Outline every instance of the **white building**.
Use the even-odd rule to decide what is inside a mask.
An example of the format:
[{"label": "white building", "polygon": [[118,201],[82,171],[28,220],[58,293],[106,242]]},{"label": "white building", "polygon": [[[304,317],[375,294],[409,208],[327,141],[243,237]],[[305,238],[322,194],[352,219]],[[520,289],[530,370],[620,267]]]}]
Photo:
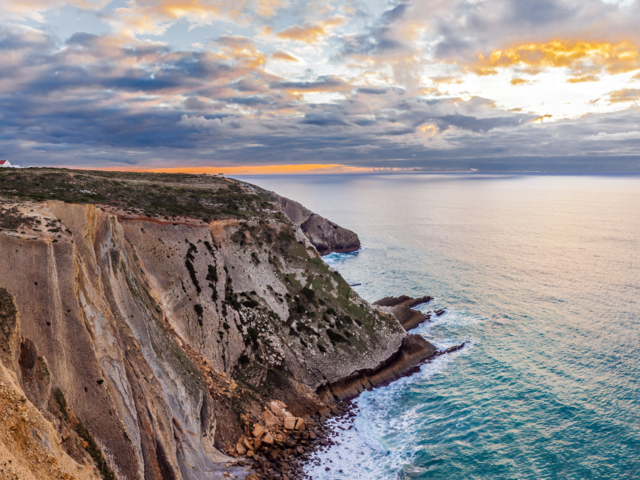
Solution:
[{"label": "white building", "polygon": [[12,164],[7,160],[0,160],[0,168],[5,167],[12,167]]}]

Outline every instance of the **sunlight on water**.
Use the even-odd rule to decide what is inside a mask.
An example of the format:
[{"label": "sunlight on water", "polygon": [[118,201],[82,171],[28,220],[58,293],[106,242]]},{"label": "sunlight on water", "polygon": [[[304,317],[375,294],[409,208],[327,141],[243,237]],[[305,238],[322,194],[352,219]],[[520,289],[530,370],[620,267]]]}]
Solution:
[{"label": "sunlight on water", "polygon": [[244,179],[283,194],[359,234],[364,248],[357,253],[324,257],[351,283],[362,283],[354,289],[369,302],[388,295],[430,295],[436,298],[425,309],[446,308],[448,313],[414,330],[442,349],[469,340],[469,347],[423,366],[418,374],[364,394],[355,401],[360,409],[354,423],[337,428],[339,445],[319,455],[306,471],[314,478],[411,479],[615,479],[638,478],[640,469],[640,303],[640,176],[489,176],[433,175],[393,176],[355,175],[304,177],[256,177]]}]

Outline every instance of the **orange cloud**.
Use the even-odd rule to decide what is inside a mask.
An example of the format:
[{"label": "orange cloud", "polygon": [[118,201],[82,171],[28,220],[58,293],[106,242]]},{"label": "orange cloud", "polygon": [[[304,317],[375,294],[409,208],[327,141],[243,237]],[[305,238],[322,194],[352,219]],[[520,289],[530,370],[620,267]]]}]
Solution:
[{"label": "orange cloud", "polygon": [[271,55],[272,58],[277,60],[281,60],[293,62],[300,62],[298,61],[300,60],[286,52],[278,50]]},{"label": "orange cloud", "polygon": [[609,100],[611,104],[615,103],[634,102],[640,100],[640,89],[620,89],[622,90],[617,90],[610,93]]},{"label": "orange cloud", "polygon": [[[200,25],[208,24],[217,19],[229,19],[237,22],[247,18],[248,12],[252,11],[250,0],[131,0],[127,6],[115,10],[116,15],[109,22],[128,36],[139,34],[163,34],[169,26],[176,21],[184,18],[193,24]],[[261,0],[257,0],[256,8],[258,12],[268,13],[269,9],[260,8]],[[274,7],[277,1],[266,0],[265,7],[270,3]]]},{"label": "orange cloud", "polygon": [[577,78],[584,77],[585,79],[589,77],[587,70],[606,71],[611,74],[621,73],[640,69],[640,53],[635,45],[626,41],[617,44],[580,41],[568,41],[556,40],[543,44],[533,43],[520,45],[503,50],[494,50],[487,56],[479,54],[477,64],[469,66],[469,70],[479,75],[492,75],[497,74],[497,69],[516,66],[530,69],[555,68],[570,68],[583,73],[579,73]]},{"label": "orange cloud", "polygon": [[302,26],[295,25],[277,33],[275,37],[312,44],[321,42],[337,27],[344,24],[347,21],[342,17],[338,16],[321,22],[317,24],[313,25],[306,24]]},{"label": "orange cloud", "polygon": [[264,17],[269,17],[274,16],[279,9],[288,5],[289,4],[288,0],[258,0],[256,6],[256,10],[258,14]]},{"label": "orange cloud", "polygon": [[437,77],[430,77],[430,80],[434,83],[439,84],[437,85],[444,84],[462,84],[463,80],[457,77],[453,76],[439,76]]},{"label": "orange cloud", "polygon": [[70,4],[84,10],[98,10],[109,4],[111,0],[96,0],[92,1],[86,0],[3,0],[0,4],[0,15],[5,18],[30,18],[39,21],[44,21],[43,13],[49,10],[59,8]]},{"label": "orange cloud", "polygon": [[600,80],[598,76],[592,75],[583,75],[579,76],[573,77],[567,80],[568,83],[575,83],[592,82],[596,82]]},{"label": "orange cloud", "polygon": [[554,116],[552,115],[547,114],[539,117],[533,120],[532,119],[532,123],[538,122],[543,123],[545,119],[550,119]]},{"label": "orange cloud", "polygon": [[217,43],[222,46],[221,50],[221,54],[227,58],[236,62],[240,65],[248,70],[255,70],[263,67],[266,63],[267,58],[265,54],[256,49],[254,42],[250,39],[244,37],[238,36],[223,35],[218,39]]},{"label": "orange cloud", "polygon": [[514,78],[510,80],[511,85],[517,86],[520,85],[528,84],[531,82],[527,80],[520,78]]}]

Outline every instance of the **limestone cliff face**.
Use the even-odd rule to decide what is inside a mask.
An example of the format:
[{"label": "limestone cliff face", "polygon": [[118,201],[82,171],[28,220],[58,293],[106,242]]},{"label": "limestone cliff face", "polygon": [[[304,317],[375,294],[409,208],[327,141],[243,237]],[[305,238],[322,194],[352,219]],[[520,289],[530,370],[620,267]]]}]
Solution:
[{"label": "limestone cliff face", "polygon": [[257,424],[265,401],[278,398],[296,415],[303,416],[323,408],[342,394],[331,395],[331,387],[364,371],[371,372],[395,356],[407,334],[393,317],[380,314],[352,290],[345,281],[325,264],[298,223],[277,213],[204,221],[186,218],[150,217],[103,206],[47,201],[3,200],[3,208],[23,220],[21,226],[0,231],[0,285],[12,302],[0,300],[0,360],[13,374],[30,401],[52,422],[60,435],[62,448],[77,462],[89,464],[105,478],[136,479],[221,479],[223,470],[242,477],[246,471],[224,468],[226,446],[235,444],[246,429],[240,418],[253,418]]},{"label": "limestone cliff face", "polygon": [[347,253],[357,251],[361,246],[358,236],[353,232],[340,226],[309,210],[300,204],[294,201],[278,195],[274,193],[277,203],[285,214],[305,233],[321,255],[325,255],[332,252],[343,253]]}]

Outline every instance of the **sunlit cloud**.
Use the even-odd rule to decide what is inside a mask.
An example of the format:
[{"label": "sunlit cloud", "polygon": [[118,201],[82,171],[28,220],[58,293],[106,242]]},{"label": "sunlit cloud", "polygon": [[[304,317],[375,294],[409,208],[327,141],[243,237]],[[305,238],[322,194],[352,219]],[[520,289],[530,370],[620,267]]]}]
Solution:
[{"label": "sunlit cloud", "polygon": [[587,75],[581,75],[570,78],[566,81],[569,83],[577,83],[592,82],[596,82],[600,81],[600,80],[599,76],[586,74]]},{"label": "sunlit cloud", "polygon": [[640,100],[640,89],[622,89],[611,92],[609,98],[610,103],[614,103],[635,102]]},{"label": "sunlit cloud", "polygon": [[544,123],[545,120],[551,120],[553,117],[553,115],[552,115],[546,114],[548,115],[543,115],[532,120],[531,123]]},{"label": "sunlit cloud", "polygon": [[66,5],[74,6],[84,10],[92,10],[97,11],[107,6],[112,0],[3,0],[0,4],[0,13],[6,18],[17,19],[26,18],[41,22],[45,21],[43,13],[51,10],[58,9]]},{"label": "sunlit cloud", "polygon": [[300,62],[300,60],[292,55],[286,52],[279,50],[271,54],[271,58],[275,59],[276,60],[281,60],[291,62]]},{"label": "sunlit cloud", "polygon": [[329,36],[336,27],[343,25],[347,21],[342,17],[338,16],[320,22],[316,24],[295,25],[288,28],[277,33],[275,37],[282,39],[295,41],[312,44],[319,43]]},{"label": "sunlit cloud", "polygon": [[636,45],[626,41],[615,44],[611,43],[597,43],[582,41],[570,41],[556,40],[544,44],[530,43],[493,51],[487,55],[479,54],[476,64],[470,66],[471,71],[479,75],[496,75],[499,69],[515,67],[544,68],[564,68],[569,69],[578,74],[577,78],[595,79],[593,72],[606,72],[610,74],[623,73],[640,69],[640,54]]}]

